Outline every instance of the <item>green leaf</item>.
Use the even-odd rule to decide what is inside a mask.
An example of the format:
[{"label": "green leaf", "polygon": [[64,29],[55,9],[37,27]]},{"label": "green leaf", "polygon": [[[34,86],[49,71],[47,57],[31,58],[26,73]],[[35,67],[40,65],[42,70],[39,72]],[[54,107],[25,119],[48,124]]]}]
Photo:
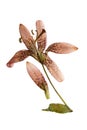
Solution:
[{"label": "green leaf", "polygon": [[41,109],[44,111],[49,111],[58,113],[62,113],[73,112],[70,108],[67,108],[69,107],[63,104],[58,104],[52,103],[48,105],[50,106],[46,109]]}]

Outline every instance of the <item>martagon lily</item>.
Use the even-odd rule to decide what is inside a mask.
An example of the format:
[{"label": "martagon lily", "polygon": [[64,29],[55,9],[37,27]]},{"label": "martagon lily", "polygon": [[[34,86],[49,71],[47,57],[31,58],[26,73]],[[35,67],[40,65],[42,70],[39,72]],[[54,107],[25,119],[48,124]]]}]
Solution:
[{"label": "martagon lily", "polygon": [[[78,48],[74,45],[64,42],[60,42],[51,44],[46,50],[47,39],[47,35],[43,22],[44,21],[38,20],[36,22],[36,38],[33,37],[34,34],[29,32],[27,28],[22,24],[19,25],[20,38],[19,41],[24,43],[27,49],[23,50],[21,50],[15,53],[13,57],[8,61],[7,65],[8,67],[12,67],[14,63],[16,63],[22,61],[26,58],[30,56],[31,56],[35,59],[41,64],[46,75],[51,85],[66,107],[67,109],[68,107],[69,111],[72,111],[61,96],[60,95],[55,88],[49,77],[45,68],[46,67],[51,74],[57,81],[62,82],[64,79],[64,77],[58,66],[56,64],[48,55],[48,52],[53,52],[59,54],[65,54],[73,52],[77,50]],[[44,90],[47,100],[49,97],[49,91],[47,81],[45,79],[43,75],[37,67],[33,64],[27,61],[26,64],[27,71],[30,76],[32,79],[36,84],[38,86],[43,90]],[[54,111],[56,111],[55,109]]]}]

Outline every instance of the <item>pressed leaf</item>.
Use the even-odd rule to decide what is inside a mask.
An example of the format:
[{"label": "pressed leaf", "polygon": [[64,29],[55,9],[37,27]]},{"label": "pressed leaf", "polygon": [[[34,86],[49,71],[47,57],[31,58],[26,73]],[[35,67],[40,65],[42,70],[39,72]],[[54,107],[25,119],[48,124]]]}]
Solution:
[{"label": "pressed leaf", "polygon": [[[38,50],[42,52],[44,51],[42,50],[44,50],[46,46],[47,38],[46,32],[44,32],[37,40],[38,46]],[[43,29],[45,29],[43,22],[41,20],[37,20],[36,23],[36,28],[38,37],[41,33]]]},{"label": "pressed leaf", "polygon": [[64,79],[64,77],[62,73],[54,61],[47,55],[46,54],[46,58],[44,63],[47,68],[51,74],[57,81],[62,82]]},{"label": "pressed leaf", "polygon": [[12,67],[14,63],[16,63],[22,61],[26,58],[31,54],[29,50],[19,50],[21,51],[16,52],[14,56],[11,58],[7,64],[8,67]]},{"label": "pressed leaf", "polygon": [[34,40],[27,28],[22,24],[19,25],[19,30],[21,37],[21,38],[25,44],[28,49],[30,49],[32,45],[32,44],[34,41]]},{"label": "pressed leaf", "polygon": [[46,51],[49,52],[50,51],[55,53],[64,54],[70,53],[76,51],[78,48],[75,46],[71,44],[63,42],[58,42],[60,43],[54,43],[49,46]]},{"label": "pressed leaf", "polygon": [[49,92],[47,83],[45,79],[39,69],[33,64],[29,62],[27,62],[26,65],[28,74],[29,74],[32,79],[37,85],[38,86],[43,90],[44,90],[46,97],[47,98],[49,98]]},{"label": "pressed leaf", "polygon": [[47,111],[59,113],[63,113],[72,112],[72,110],[65,105],[63,104],[58,104],[52,103],[48,105],[50,106],[46,109],[42,109],[43,111]]}]

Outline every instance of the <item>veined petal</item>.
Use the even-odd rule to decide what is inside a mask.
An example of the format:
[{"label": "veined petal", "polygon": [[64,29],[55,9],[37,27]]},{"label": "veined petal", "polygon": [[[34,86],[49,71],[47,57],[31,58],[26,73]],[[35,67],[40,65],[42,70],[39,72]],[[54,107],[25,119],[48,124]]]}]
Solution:
[{"label": "veined petal", "polygon": [[31,45],[34,41],[34,40],[27,28],[22,24],[20,24],[19,27],[19,31],[22,39],[28,49],[32,46]]},{"label": "veined petal", "polygon": [[62,73],[54,61],[52,61],[52,60],[47,54],[46,59],[44,63],[47,68],[51,74],[57,81],[61,82],[65,79],[64,78]]},{"label": "veined petal", "polygon": [[28,57],[30,55],[30,51],[28,50],[21,50],[17,52],[16,52],[14,56],[11,58],[7,64],[8,67],[12,67],[14,63],[20,62],[21,61]]},{"label": "veined petal", "polygon": [[32,79],[36,84],[38,86],[43,90],[45,91],[46,98],[49,98],[49,92],[47,83],[45,79],[39,69],[33,64],[29,62],[26,62],[26,66],[28,74],[29,74]]},{"label": "veined petal", "polygon": [[[39,51],[43,52],[46,46],[47,38],[46,32],[44,33],[37,39],[38,47]],[[43,29],[45,29],[43,22],[44,21],[38,20],[36,22],[36,28],[38,36],[40,35]]]},{"label": "veined petal", "polygon": [[75,46],[71,44],[63,42],[58,42],[60,43],[54,43],[49,46],[46,51],[49,52],[50,51],[55,53],[64,54],[70,53],[76,51],[78,48]]}]

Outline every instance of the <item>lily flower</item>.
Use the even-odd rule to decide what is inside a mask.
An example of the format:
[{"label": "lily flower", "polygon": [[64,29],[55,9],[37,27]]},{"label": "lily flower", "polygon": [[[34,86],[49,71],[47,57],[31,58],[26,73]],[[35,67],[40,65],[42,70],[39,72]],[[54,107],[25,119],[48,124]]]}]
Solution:
[{"label": "lily flower", "polygon": [[[13,57],[8,61],[7,65],[8,67],[12,67],[14,63],[16,63],[22,61],[26,58],[30,56],[31,56],[37,60],[41,65],[46,67],[51,74],[57,81],[62,82],[64,79],[63,75],[59,68],[56,64],[48,55],[49,52],[53,52],[59,54],[65,54],[73,52],[77,50],[78,48],[74,45],[64,42],[60,42],[51,44],[46,50],[47,39],[47,35],[43,22],[44,21],[38,20],[36,22],[36,37],[34,40],[32,33],[30,33],[26,27],[22,24],[19,25],[19,30],[21,38],[20,37],[20,42],[22,41],[25,45],[27,49],[25,50],[21,50],[15,53]],[[44,93],[48,93],[48,88],[47,83],[44,78],[43,76],[37,67],[31,63],[29,62],[26,63],[27,69],[27,70],[30,76],[37,85],[38,86],[46,92]],[[47,98],[49,97],[48,95]]]}]

